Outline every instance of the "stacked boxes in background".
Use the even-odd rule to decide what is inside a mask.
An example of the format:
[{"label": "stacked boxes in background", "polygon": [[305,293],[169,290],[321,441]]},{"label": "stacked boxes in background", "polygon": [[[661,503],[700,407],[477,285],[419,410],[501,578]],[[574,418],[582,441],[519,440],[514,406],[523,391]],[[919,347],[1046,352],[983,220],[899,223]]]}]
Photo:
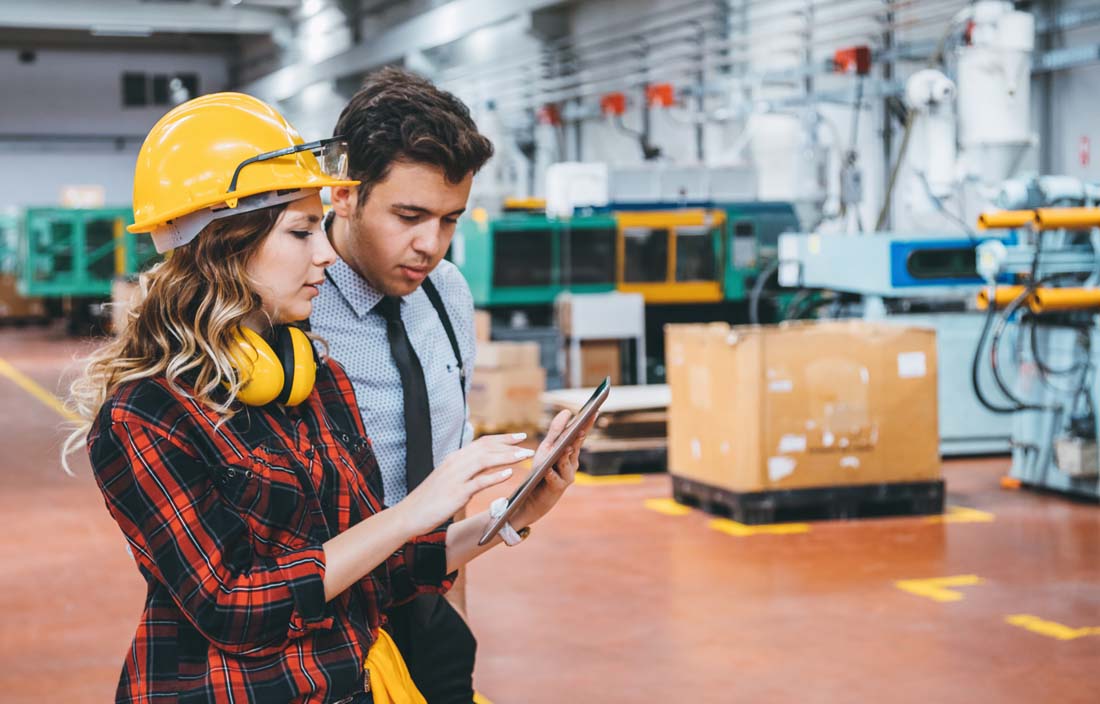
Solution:
[{"label": "stacked boxes in background", "polygon": [[733,492],[752,492],[834,486],[939,480],[936,341],[934,330],[852,321],[838,321],[824,323],[786,324],[775,327],[731,327],[724,323],[666,326],[666,369],[672,397],[669,413],[669,472],[674,475]]},{"label": "stacked boxes in background", "polygon": [[[581,364],[581,388],[590,388],[599,385],[605,377],[610,377],[612,385],[617,386],[621,384],[622,374],[622,360],[621,349],[622,345],[620,340],[582,340],[580,344]],[[565,379],[571,379],[571,372],[568,362],[569,358],[566,354],[566,364]]]},{"label": "stacked boxes in background", "polygon": [[539,364],[540,347],[535,342],[492,342],[478,340],[476,358],[468,402],[471,422],[480,433],[537,427],[541,423],[542,413],[541,396],[546,387],[546,372]]},{"label": "stacked boxes in background", "polygon": [[0,322],[10,321],[14,322],[37,321],[45,319],[47,314],[43,301],[39,298],[27,298],[21,295],[17,288],[17,279],[13,274],[0,274]]}]

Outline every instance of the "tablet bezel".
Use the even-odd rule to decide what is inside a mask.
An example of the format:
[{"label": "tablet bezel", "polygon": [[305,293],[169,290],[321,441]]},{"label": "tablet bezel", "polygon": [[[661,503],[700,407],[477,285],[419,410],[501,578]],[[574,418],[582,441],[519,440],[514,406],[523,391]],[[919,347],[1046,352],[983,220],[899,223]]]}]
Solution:
[{"label": "tablet bezel", "polygon": [[492,520],[478,543],[482,547],[491,540],[523,503],[549,470],[561,457],[568,446],[572,443],[580,429],[592,418],[606,400],[609,394],[611,386],[610,376],[603,380],[562,433],[545,459],[535,468],[515,491],[509,499],[507,508],[501,516]]}]

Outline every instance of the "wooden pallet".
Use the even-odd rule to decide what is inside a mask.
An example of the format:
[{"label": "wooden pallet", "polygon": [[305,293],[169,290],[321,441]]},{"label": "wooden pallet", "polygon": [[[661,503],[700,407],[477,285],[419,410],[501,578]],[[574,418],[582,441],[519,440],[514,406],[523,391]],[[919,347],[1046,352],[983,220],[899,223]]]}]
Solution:
[{"label": "wooden pallet", "polygon": [[824,487],[754,492],[735,492],[681,477],[673,476],[673,496],[677,502],[702,509],[713,514],[728,517],[740,523],[754,525],[813,520],[834,520],[891,516],[940,514],[944,509],[944,481],[934,481]]},{"label": "wooden pallet", "polygon": [[603,476],[630,473],[663,472],[667,467],[667,441],[663,438],[618,439],[606,438],[594,438],[583,446],[579,458],[581,471],[594,476]]}]

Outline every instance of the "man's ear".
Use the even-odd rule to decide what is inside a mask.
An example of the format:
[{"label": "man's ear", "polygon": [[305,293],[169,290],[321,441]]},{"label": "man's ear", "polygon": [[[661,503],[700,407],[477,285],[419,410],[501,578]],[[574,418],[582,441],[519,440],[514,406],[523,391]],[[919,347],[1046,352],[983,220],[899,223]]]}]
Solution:
[{"label": "man's ear", "polygon": [[352,214],[358,205],[358,186],[340,186],[331,188],[331,198],[332,208],[336,215],[343,218],[350,218]]}]

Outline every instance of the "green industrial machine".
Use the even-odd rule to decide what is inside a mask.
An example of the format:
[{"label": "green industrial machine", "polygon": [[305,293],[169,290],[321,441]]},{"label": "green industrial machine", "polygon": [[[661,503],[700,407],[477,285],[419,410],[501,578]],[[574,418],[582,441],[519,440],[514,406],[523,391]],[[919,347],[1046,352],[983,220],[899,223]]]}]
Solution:
[{"label": "green industrial machine", "polygon": [[135,274],[148,266],[157,256],[151,238],[134,236],[125,229],[133,221],[130,208],[82,209],[31,208],[26,211],[24,219],[24,234],[20,246],[19,289],[24,296],[105,299],[111,295],[112,282],[115,278]]},{"label": "green industrial machine", "polygon": [[461,222],[450,255],[469,281],[475,305],[493,310],[550,306],[559,292],[596,293],[616,290],[640,292],[653,305],[712,304],[744,300],[758,273],[776,257],[778,235],[800,227],[791,204],[776,202],[735,203],[678,205],[659,203],[607,209],[555,220],[538,211],[506,212],[492,219],[480,210]]},{"label": "green industrial machine", "polygon": [[472,217],[463,220],[450,256],[468,279],[476,306],[493,308],[550,305],[561,292],[596,293],[613,291],[616,287],[616,248],[617,226],[615,218],[609,215],[587,215],[565,221],[549,219],[542,213],[505,213],[497,218]]}]

